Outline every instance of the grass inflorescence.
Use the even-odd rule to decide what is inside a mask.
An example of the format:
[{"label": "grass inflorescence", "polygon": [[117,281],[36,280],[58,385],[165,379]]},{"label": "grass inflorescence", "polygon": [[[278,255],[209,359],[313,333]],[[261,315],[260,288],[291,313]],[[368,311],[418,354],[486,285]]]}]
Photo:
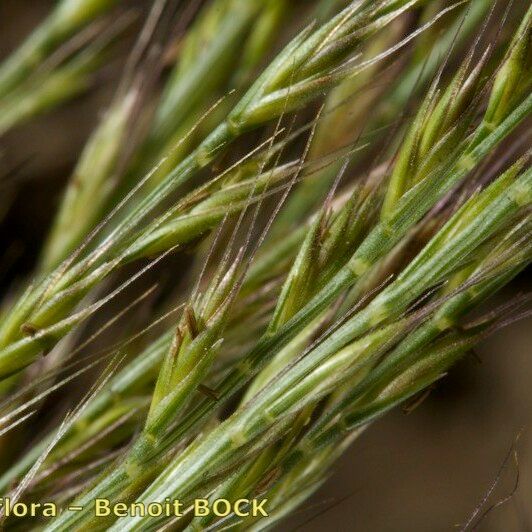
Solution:
[{"label": "grass inflorescence", "polygon": [[[532,10],[478,0],[424,2],[409,0],[288,2],[284,0],[187,2],[155,1],[126,63],[114,97],[89,138],[67,182],[31,275],[7,292],[0,320],[1,431],[9,464],[0,477],[1,491],[14,502],[44,499],[81,509],[48,519],[28,516],[22,522],[3,514],[4,525],[65,531],[107,527],[112,530],[244,530],[271,527],[302,504],[326,480],[334,463],[367,427],[397,405],[408,405],[442,378],[477,343],[528,312],[529,298],[522,294],[491,310],[488,299],[518,276],[530,263],[532,172],[524,140],[531,111],[530,42]],[[82,34],[120,2],[63,0],[43,23],[0,67],[0,134],[71,96],[101,61],[107,38],[85,40]],[[94,500],[143,503],[179,499],[185,507],[184,516],[94,516]],[[237,500],[267,498],[269,516],[192,515],[195,498]],[[82,44],[63,61],[40,73],[37,64],[79,36]],[[6,449],[31,434],[32,442],[20,453]],[[70,407],[51,406],[51,399],[60,396]],[[31,75],[43,81],[29,87],[24,79]],[[156,288],[146,278],[157,276]],[[73,389],[82,382],[86,393]]]}]

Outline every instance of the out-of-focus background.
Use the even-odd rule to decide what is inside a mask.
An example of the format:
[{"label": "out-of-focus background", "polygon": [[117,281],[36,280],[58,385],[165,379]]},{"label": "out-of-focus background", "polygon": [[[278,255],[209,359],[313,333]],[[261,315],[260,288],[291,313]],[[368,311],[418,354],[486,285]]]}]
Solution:
[{"label": "out-of-focus background", "polygon": [[[531,320],[515,324],[501,331],[478,347],[476,353],[460,363],[413,412],[407,415],[397,410],[367,429],[335,468],[331,478],[302,509],[282,526],[281,530],[378,532],[397,531],[414,532],[460,530],[474,512],[480,515],[495,505],[482,520],[477,530],[513,532],[532,530],[532,375]],[[49,223],[53,205],[89,132],[110,99],[117,79],[115,65],[111,64],[95,77],[93,89],[56,110],[9,133],[1,142],[4,165],[22,164],[17,192],[6,213],[1,213],[0,242],[5,242],[9,231],[10,248],[1,244],[0,285],[29,271],[37,248]],[[0,59],[54,6],[50,0],[0,0]],[[524,274],[511,290],[532,288],[530,282]],[[0,194],[11,193],[5,189]]]}]

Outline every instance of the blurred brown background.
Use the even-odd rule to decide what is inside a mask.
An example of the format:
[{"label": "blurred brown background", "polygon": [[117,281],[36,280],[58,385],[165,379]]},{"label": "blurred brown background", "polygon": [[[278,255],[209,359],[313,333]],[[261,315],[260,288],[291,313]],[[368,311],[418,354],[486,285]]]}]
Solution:
[{"label": "blurred brown background", "polygon": [[[532,530],[532,377],[531,320],[512,325],[483,343],[477,350],[481,363],[472,356],[466,359],[445,378],[423,403],[409,415],[397,411],[371,426],[337,465],[330,480],[296,515],[282,526],[281,530],[380,532],[396,531],[413,532],[460,530],[491,488],[493,492],[478,514],[512,494],[510,499],[487,514],[476,530],[514,532]],[[4,155],[3,164],[14,165],[22,163],[21,183],[0,228],[0,242],[4,242],[6,231],[19,243],[16,250],[3,249],[0,285],[16,278],[31,268],[34,252],[44,233],[60,191],[89,131],[97,122],[99,113],[110,99],[115,81],[112,64],[109,70],[99,73],[94,82],[94,90],[59,109],[9,134],[0,144]],[[0,0],[0,58],[55,4],[49,0]],[[519,434],[517,449],[518,467],[512,458],[508,460],[495,486],[499,471]],[[511,290],[529,290],[532,284],[523,275]],[[519,471],[518,488],[513,492]]]}]

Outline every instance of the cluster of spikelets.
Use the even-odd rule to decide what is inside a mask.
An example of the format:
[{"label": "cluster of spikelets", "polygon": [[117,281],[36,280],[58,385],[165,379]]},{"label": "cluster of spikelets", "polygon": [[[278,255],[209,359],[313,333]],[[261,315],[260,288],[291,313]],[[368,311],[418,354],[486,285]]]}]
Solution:
[{"label": "cluster of spikelets", "polygon": [[[333,464],[367,425],[397,405],[414,401],[480,340],[528,312],[526,296],[516,297],[501,308],[470,314],[530,263],[532,179],[524,129],[532,107],[530,64],[531,9],[476,0],[451,2],[407,0],[312,1],[298,5],[286,0],[217,0],[184,3],[155,0],[112,103],[89,139],[67,186],[34,274],[24,290],[11,291],[0,318],[1,431],[3,438],[32,438],[0,478],[1,491],[14,502],[46,500],[83,507],[50,520],[4,518],[5,525],[68,531],[106,526],[114,530],[183,529],[189,530],[256,529],[271,527],[305,501],[325,480]],[[119,1],[64,0],[0,69],[0,131],[5,131],[77,93],[97,66],[109,37],[94,39],[95,28]],[[94,518],[93,500],[154,502],[176,497],[188,506],[197,497],[216,499],[268,498],[269,517],[214,516]],[[149,314],[133,333],[122,320],[153,294],[150,288],[128,302],[111,318],[102,322],[103,310],[142,281],[143,276],[185,250],[196,255],[199,269],[171,271],[174,288],[152,300]],[[45,412],[56,424],[32,431],[48,397],[77,382],[88,383],[86,396],[67,414]],[[113,345],[97,343],[108,328],[119,338]],[[167,74],[170,43],[176,60]]]}]

